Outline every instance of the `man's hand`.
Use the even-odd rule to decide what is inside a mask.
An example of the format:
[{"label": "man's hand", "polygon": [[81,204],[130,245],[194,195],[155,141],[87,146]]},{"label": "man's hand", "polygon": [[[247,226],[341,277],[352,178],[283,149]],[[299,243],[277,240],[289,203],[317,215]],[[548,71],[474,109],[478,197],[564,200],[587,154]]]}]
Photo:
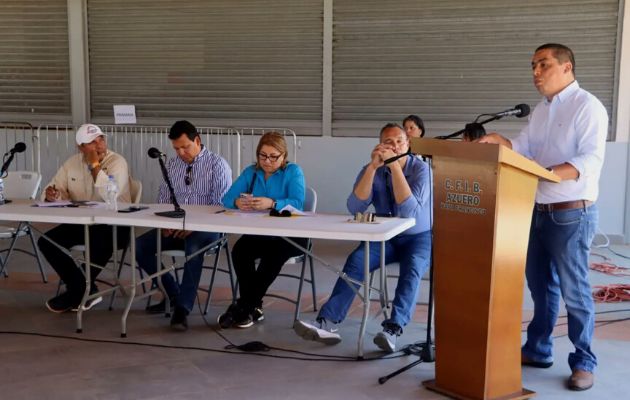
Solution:
[{"label": "man's hand", "polygon": [[184,230],[174,230],[172,236],[173,237],[179,239],[184,239],[192,233],[192,231]]},{"label": "man's hand", "polygon": [[53,202],[59,200],[61,196],[61,192],[55,188],[55,185],[51,185],[53,186],[48,186],[45,191],[45,201],[49,202]]},{"label": "man's hand", "polygon": [[84,153],[84,158],[87,164],[90,165],[94,164],[99,162],[99,156],[95,148],[88,148]]},{"label": "man's hand", "polygon": [[512,147],[511,141],[499,134],[495,132],[493,132],[473,141],[476,143],[483,143],[498,144],[503,145],[511,149]]}]

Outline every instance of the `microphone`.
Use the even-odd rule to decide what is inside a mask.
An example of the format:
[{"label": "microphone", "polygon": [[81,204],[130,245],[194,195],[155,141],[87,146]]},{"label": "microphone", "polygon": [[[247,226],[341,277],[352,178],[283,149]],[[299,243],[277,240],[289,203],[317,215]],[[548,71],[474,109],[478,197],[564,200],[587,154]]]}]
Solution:
[{"label": "microphone", "polygon": [[168,172],[165,166],[163,159],[167,156],[156,148],[153,147],[148,150],[149,157],[154,158],[158,158],[159,163],[163,177],[163,178],[166,183],[170,193],[171,197],[171,201],[174,207],[174,211],[155,212],[155,215],[162,216],[170,218],[181,218],[185,217],[185,210],[182,209],[177,201],[174,190],[168,175]]},{"label": "microphone", "polygon": [[4,177],[14,157],[15,153],[20,153],[25,151],[26,147],[25,143],[21,142],[17,142],[14,146],[9,152],[5,153],[4,157],[9,156],[3,164],[1,168],[0,169],[0,177]]},{"label": "microphone", "polygon": [[5,154],[10,154],[12,155],[16,153],[20,153],[25,151],[26,147],[25,143],[23,142],[19,142],[14,145],[14,146],[10,151]]},{"label": "microphone", "polygon": [[166,157],[166,154],[162,153],[161,151],[154,147],[153,147],[149,149],[148,150],[148,154],[150,158]]},{"label": "microphone", "polygon": [[[515,116],[518,118],[526,117],[530,112],[530,108],[527,104],[519,104],[512,108],[495,114],[480,114],[474,122],[466,125],[466,128],[448,135],[437,136],[436,139],[441,139],[446,140],[461,135],[463,132],[466,136],[466,138],[472,138],[471,140],[485,135],[485,129],[483,128],[483,124],[500,119],[507,116]],[[481,116],[490,116],[490,118],[477,122]]]},{"label": "microphone", "polygon": [[500,118],[508,116],[514,116],[518,118],[522,118],[528,116],[530,112],[530,107],[526,104],[519,104],[514,107],[515,108],[510,109],[494,114],[495,117]]}]

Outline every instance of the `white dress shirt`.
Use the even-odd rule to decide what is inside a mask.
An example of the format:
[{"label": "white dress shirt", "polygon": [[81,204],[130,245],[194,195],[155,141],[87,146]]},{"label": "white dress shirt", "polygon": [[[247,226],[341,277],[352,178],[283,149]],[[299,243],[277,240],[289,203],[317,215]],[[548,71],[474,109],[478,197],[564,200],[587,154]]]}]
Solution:
[{"label": "white dress shirt", "polygon": [[573,180],[564,180],[558,183],[539,181],[535,202],[544,204],[577,200],[598,200],[598,183],[603,162],[608,128],[608,117],[605,107],[595,96],[580,88],[578,82],[574,81],[549,101],[545,98],[538,104],[530,116],[529,123],[515,140],[511,140],[513,150],[535,161],[545,168],[565,163],[569,163],[577,169],[579,177]]}]

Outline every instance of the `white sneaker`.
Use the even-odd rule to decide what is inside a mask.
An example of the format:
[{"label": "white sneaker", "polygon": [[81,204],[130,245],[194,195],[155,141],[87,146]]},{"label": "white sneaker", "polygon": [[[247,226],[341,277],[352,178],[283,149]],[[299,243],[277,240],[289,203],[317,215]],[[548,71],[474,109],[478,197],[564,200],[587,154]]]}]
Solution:
[{"label": "white sneaker", "polygon": [[[83,311],[85,311],[89,310],[103,300],[102,296],[98,296],[98,297],[88,300],[85,304],[86,305],[81,306]],[[78,307],[71,310],[74,312],[78,312]]]},{"label": "white sneaker", "polygon": [[394,353],[396,350],[396,345],[397,335],[388,330],[384,330],[384,331],[377,333],[373,340],[374,344],[375,344],[381,349],[389,353]]},{"label": "white sneaker", "polygon": [[306,340],[311,340],[320,342],[329,345],[333,345],[341,342],[341,337],[338,331],[338,324],[330,323],[323,318],[320,323],[319,321],[306,322],[299,320],[294,321],[293,330],[300,336]]}]

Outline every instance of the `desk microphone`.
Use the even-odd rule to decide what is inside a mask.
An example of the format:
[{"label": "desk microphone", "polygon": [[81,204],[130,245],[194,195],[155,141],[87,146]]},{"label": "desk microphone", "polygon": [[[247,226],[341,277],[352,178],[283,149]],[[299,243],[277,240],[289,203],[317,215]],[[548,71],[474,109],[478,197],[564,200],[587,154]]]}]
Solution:
[{"label": "desk microphone", "polygon": [[148,150],[149,157],[154,158],[158,158],[159,163],[163,177],[163,178],[166,183],[170,193],[171,197],[171,201],[174,207],[174,211],[155,212],[155,215],[171,218],[183,218],[185,215],[185,210],[182,209],[177,201],[171,182],[169,178],[167,170],[164,163],[163,158],[165,158],[165,154],[160,151],[156,148],[153,147]]},{"label": "desk microphone", "polygon": [[5,175],[14,157],[15,153],[20,153],[25,151],[26,147],[25,143],[21,142],[17,142],[14,146],[10,151],[4,154],[4,158],[5,157],[9,156],[3,164],[0,170],[0,177],[6,176]]}]

